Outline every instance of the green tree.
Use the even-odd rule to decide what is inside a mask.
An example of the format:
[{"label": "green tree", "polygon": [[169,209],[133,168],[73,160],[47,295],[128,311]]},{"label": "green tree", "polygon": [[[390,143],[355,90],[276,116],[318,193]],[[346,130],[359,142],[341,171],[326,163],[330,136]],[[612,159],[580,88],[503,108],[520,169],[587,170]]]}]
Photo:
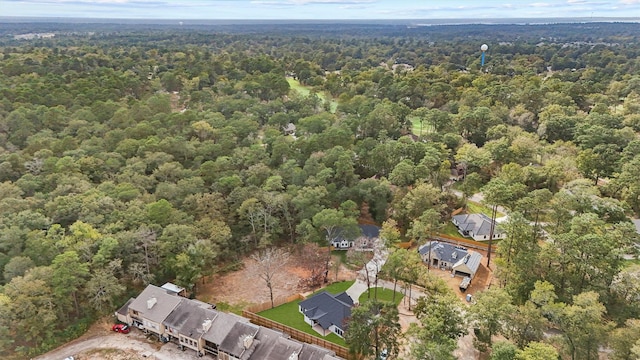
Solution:
[{"label": "green tree", "polygon": [[410,327],[409,334],[411,338],[411,352],[413,357],[417,359],[454,359],[452,354],[457,346],[457,339],[467,333],[467,326],[460,301],[451,293],[435,293],[425,297],[420,297],[414,309],[416,316],[419,321],[418,325],[414,325]]},{"label": "green tree", "polygon": [[508,322],[515,309],[510,296],[502,289],[493,287],[476,295],[476,303],[470,310],[471,321],[476,331],[476,338],[480,347],[491,346],[493,340],[493,336],[500,334],[504,334]]},{"label": "green tree", "polygon": [[358,231],[356,219],[353,217],[346,216],[343,211],[335,209],[325,209],[313,216],[313,225],[318,229],[325,233],[325,240],[328,247],[325,270],[325,283],[327,279],[331,254],[330,250],[332,242],[340,236],[347,238],[355,238],[354,234]]},{"label": "green tree", "polygon": [[51,267],[51,281],[56,299],[56,303],[63,309],[67,307],[69,303],[73,304],[76,314],[80,316],[80,305],[78,299],[78,294],[85,284],[89,275],[89,264],[81,262],[78,254],[74,251],[68,251],[57,256],[53,261]]},{"label": "green tree", "polygon": [[558,353],[556,349],[552,346],[544,343],[538,342],[531,342],[523,349],[518,351],[516,355],[515,360],[558,360]]},{"label": "green tree", "polygon": [[351,318],[348,323],[348,329],[345,335],[345,339],[349,346],[350,353],[366,356],[374,356],[377,360],[383,350],[386,350],[390,359],[395,359],[399,351],[399,344],[398,340],[401,333],[401,329],[399,321],[399,314],[396,306],[392,303],[379,301],[374,299],[352,308]]},{"label": "green tree", "polygon": [[628,319],[624,326],[616,329],[611,333],[610,337],[609,344],[613,350],[612,360],[631,360],[636,359],[633,353],[633,348],[636,343],[640,344],[640,319]]},{"label": "green tree", "polygon": [[121,260],[113,260],[104,268],[95,270],[91,275],[84,289],[84,294],[92,308],[99,312],[114,308],[115,302],[124,292],[126,288],[114,274],[121,269]]}]

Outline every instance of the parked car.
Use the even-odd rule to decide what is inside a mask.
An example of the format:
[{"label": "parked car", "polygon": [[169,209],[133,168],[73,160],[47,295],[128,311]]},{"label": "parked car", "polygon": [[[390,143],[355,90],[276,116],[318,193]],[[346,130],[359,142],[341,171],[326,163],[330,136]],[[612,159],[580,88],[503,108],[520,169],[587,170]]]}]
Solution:
[{"label": "parked car", "polygon": [[126,334],[130,332],[130,328],[128,325],[124,324],[115,324],[111,327],[113,331],[121,333]]},{"label": "parked car", "polygon": [[64,359],[62,360],[75,360],[73,356],[69,356]]}]

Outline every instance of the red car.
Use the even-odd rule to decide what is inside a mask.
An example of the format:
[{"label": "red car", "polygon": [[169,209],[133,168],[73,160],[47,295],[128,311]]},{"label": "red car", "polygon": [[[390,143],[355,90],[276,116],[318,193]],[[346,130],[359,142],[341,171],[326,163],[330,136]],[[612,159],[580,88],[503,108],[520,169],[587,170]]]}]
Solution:
[{"label": "red car", "polygon": [[124,324],[115,324],[111,327],[113,331],[125,334],[127,334],[130,332],[130,328],[128,325]]}]

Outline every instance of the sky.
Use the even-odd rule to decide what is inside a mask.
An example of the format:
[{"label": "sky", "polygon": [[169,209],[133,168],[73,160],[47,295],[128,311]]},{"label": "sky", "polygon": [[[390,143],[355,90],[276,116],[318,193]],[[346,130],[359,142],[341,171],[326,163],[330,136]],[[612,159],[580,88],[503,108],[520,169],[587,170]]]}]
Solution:
[{"label": "sky", "polygon": [[153,19],[259,19],[264,20],[279,19],[471,19],[522,18],[586,17],[591,18],[631,17],[640,18],[640,0],[614,0],[610,1],[590,0],[560,0],[556,1],[534,0],[528,1],[514,0],[331,0],[0,0],[0,16],[53,17],[128,18]]}]

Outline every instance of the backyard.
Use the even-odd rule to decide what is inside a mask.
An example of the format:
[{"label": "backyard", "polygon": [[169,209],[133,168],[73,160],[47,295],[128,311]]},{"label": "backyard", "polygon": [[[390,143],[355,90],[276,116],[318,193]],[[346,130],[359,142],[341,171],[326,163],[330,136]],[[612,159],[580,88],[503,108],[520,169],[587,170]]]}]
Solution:
[{"label": "backyard", "polygon": [[[344,339],[341,338],[333,333],[325,337],[322,336],[312,329],[310,325],[304,322],[304,317],[299,311],[298,304],[301,300],[296,300],[291,302],[283,304],[274,308],[258,313],[261,316],[291,327],[326,340],[341,346],[346,346]],[[326,291],[333,294],[337,294],[347,290],[355,281],[344,281],[342,282],[334,283],[326,287],[315,292],[311,296],[322,291]]]}]

